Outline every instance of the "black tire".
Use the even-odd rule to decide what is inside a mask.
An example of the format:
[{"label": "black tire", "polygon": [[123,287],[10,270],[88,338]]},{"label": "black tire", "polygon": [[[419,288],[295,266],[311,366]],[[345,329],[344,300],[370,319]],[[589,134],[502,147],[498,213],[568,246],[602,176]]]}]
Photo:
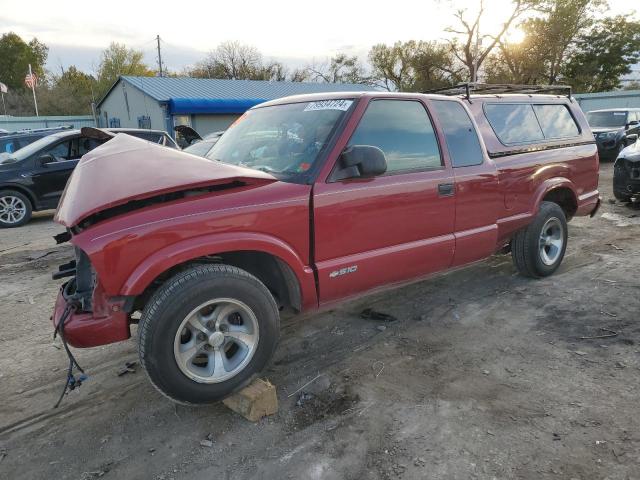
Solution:
[{"label": "black tire", "polygon": [[627,203],[631,202],[631,196],[625,193],[621,192],[617,190],[613,190],[614,196],[617,200],[623,203]]},{"label": "black tire", "polygon": [[[20,192],[15,190],[0,190],[0,228],[12,228],[19,227],[26,224],[31,219],[32,213],[32,207],[31,202],[27,196]],[[13,211],[10,217],[8,212],[5,215],[5,209],[8,205],[9,199],[18,199],[24,207],[24,213],[20,219],[16,221],[10,221],[11,218],[15,218]]]},{"label": "black tire", "polygon": [[[245,271],[235,267],[219,264],[197,266],[176,275],[168,280],[154,294],[146,306],[139,324],[139,358],[154,386],[169,399],[182,404],[207,404],[221,400],[250,383],[261,370],[267,365],[273,354],[279,337],[279,314],[275,300],[267,288],[257,278]],[[206,302],[218,298],[231,299],[241,302],[254,313],[258,325],[259,337],[253,355],[246,365],[235,376],[217,383],[201,383],[188,377],[179,367],[174,352],[174,343],[178,329],[187,316],[196,308]]]},{"label": "black tire", "polygon": [[[519,272],[524,276],[535,278],[545,277],[554,273],[561,264],[566,250],[568,234],[566,217],[561,207],[557,203],[542,201],[539,211],[532,223],[516,234],[512,240],[512,257]],[[562,244],[551,264],[546,263],[541,244],[541,236],[544,228],[548,226],[549,222],[560,227],[561,231],[558,236],[562,238]],[[547,255],[546,260],[551,260]]]},{"label": "black tire", "polygon": [[622,166],[619,162],[614,163],[613,186],[613,192],[616,199],[621,202],[627,203],[631,201],[631,195],[619,189],[624,187],[629,179],[627,175]]}]

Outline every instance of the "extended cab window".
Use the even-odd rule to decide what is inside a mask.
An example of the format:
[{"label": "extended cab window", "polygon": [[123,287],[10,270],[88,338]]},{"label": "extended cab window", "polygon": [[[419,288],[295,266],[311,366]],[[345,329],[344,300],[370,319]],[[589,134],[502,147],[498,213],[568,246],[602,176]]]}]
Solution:
[{"label": "extended cab window", "polygon": [[483,160],[483,154],[476,130],[467,113],[463,106],[456,102],[450,101],[438,101],[432,102],[435,113],[442,127],[445,137],[447,146],[453,167],[463,167],[482,164]]},{"label": "extended cab window", "polygon": [[500,141],[506,145],[533,143],[548,139],[558,139],[575,137],[581,133],[566,105],[558,104],[530,104],[485,104],[485,114],[490,124]]},{"label": "extended cab window", "polygon": [[396,100],[373,100],[368,106],[357,128],[349,141],[349,145],[370,145],[378,147],[385,153],[387,164],[387,172],[395,172],[421,169],[440,168],[442,163],[439,149],[431,121],[423,105],[419,101]]},{"label": "extended cab window", "polygon": [[571,114],[565,105],[533,105],[534,111],[537,117],[545,137],[549,139],[564,138],[569,138],[579,135],[579,130]]},{"label": "extended cab window", "polygon": [[533,110],[530,104],[485,104],[485,114],[490,124],[501,142],[506,145],[515,144],[531,143],[545,139],[544,135]]}]

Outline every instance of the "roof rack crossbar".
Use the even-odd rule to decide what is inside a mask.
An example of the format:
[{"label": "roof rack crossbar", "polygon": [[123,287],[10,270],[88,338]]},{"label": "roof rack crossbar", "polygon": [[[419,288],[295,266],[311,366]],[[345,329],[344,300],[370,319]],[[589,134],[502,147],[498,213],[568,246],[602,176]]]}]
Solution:
[{"label": "roof rack crossbar", "polygon": [[494,94],[515,93],[530,94],[545,93],[562,95],[571,98],[572,93],[571,86],[565,85],[528,85],[506,84],[491,84],[472,82],[461,83],[461,84],[424,91],[423,93],[437,93],[445,95],[464,95],[469,100],[472,93],[483,94]]}]

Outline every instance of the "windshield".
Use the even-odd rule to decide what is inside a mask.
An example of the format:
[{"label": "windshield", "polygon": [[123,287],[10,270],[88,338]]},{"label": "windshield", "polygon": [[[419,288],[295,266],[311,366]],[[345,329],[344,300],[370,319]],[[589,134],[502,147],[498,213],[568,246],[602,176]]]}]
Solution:
[{"label": "windshield", "polygon": [[231,164],[248,167],[275,174],[285,178],[307,171],[312,167],[320,152],[326,145],[335,126],[342,118],[354,101],[341,99],[278,105],[250,110],[231,126],[209,152],[207,158]]},{"label": "windshield", "polygon": [[587,112],[587,118],[588,122],[591,127],[622,127],[626,125],[627,121],[627,112],[621,111],[610,111],[604,112]]},{"label": "windshield", "polygon": [[23,160],[52,143],[60,138],[54,135],[50,135],[41,138],[30,144],[12,153],[4,153],[0,154],[0,164],[5,163],[10,163]]}]

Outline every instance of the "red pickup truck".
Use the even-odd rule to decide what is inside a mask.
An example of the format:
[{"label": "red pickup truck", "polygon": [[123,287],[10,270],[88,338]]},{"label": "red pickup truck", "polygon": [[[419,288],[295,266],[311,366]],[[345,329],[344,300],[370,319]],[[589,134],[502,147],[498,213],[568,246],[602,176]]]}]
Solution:
[{"label": "red pickup truck", "polygon": [[121,134],[83,157],[67,185],[55,219],[68,229],[56,239],[74,244],[76,259],[61,267],[54,277],[73,277],[61,287],[52,320],[67,342],[76,347],[90,347],[129,339],[131,323],[138,323],[139,358],[154,385],[173,401],[196,404],[216,401],[247,384],[271,358],[278,340],[280,310],[287,309],[297,312],[319,309],[373,290],[410,282],[509,250],[520,273],[534,278],[550,275],[560,266],[567,244],[567,222],[574,216],[595,214],[600,202],[597,188],[599,164],[595,142],[581,109],[568,95],[495,94],[458,96],[370,92],[294,96],[264,103],[250,110],[228,129],[204,159]]}]

